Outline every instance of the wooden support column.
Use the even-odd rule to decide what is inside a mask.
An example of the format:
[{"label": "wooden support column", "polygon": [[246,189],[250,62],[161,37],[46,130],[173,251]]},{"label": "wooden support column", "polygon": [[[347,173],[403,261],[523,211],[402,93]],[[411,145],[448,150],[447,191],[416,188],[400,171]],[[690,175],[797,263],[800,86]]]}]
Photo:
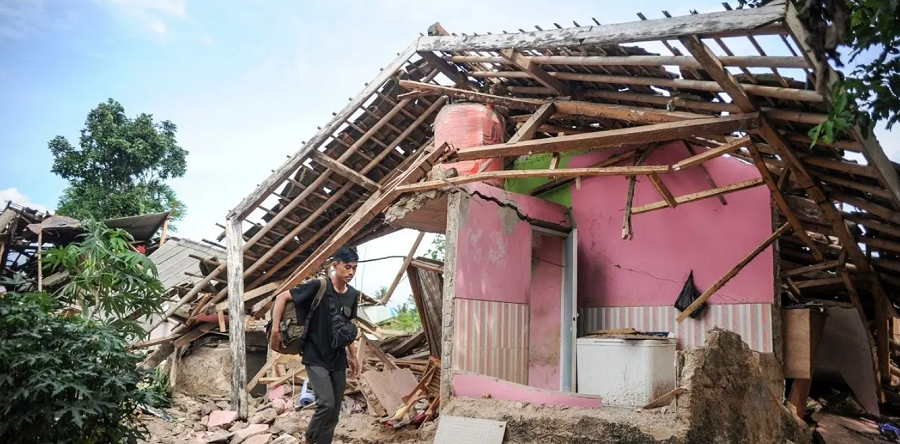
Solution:
[{"label": "wooden support column", "polygon": [[236,218],[229,218],[226,223],[227,271],[229,295],[229,340],[231,355],[231,405],[241,419],[246,419],[248,415],[248,402],[246,364],[246,350],[245,341],[243,289],[244,285],[242,248],[243,242],[241,221]]},{"label": "wooden support column", "polygon": [[407,268],[412,260],[425,234],[426,233],[420,231],[413,245],[394,279],[391,284],[388,290],[382,298],[381,303],[383,304],[387,304],[400,281],[405,273]]}]

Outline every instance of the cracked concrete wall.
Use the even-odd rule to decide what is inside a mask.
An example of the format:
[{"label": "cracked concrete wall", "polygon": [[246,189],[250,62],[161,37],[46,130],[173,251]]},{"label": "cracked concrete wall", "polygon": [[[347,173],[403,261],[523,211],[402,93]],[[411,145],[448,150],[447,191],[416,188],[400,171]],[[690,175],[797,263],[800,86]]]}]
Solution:
[{"label": "cracked concrete wall", "polygon": [[[727,206],[712,198],[632,216],[633,240],[620,239],[627,181],[620,177],[598,177],[583,179],[581,190],[572,189],[572,215],[578,227],[579,307],[629,307],[672,306],[689,274],[693,270],[695,283],[700,290],[708,288],[765,239],[771,232],[770,194],[764,186],[749,189],[726,195]],[[771,248],[755,259],[709,300],[709,304],[748,304],[773,302],[773,256]],[[756,167],[721,156],[706,163],[706,169],[719,186],[759,177]],[[677,196],[710,189],[699,167],[693,167],[663,175],[662,179],[671,192]],[[691,156],[682,142],[673,142],[655,148],[643,163],[647,165],[672,164]],[[638,176],[634,199],[635,207],[662,199],[648,178]],[[569,162],[569,167],[583,167],[616,153],[604,152],[580,156]],[[705,148],[695,147],[698,153]]]}]

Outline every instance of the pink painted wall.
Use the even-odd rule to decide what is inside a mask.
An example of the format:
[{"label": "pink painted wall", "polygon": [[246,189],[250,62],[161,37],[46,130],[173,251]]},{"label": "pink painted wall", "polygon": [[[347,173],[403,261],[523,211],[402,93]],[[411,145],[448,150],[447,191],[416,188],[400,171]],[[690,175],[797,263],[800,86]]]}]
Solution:
[{"label": "pink painted wall", "polygon": [[530,317],[528,356],[528,386],[554,390],[560,390],[561,298],[563,284],[564,250],[564,239],[557,237],[536,233],[532,236],[531,281],[528,301]]},{"label": "pink painted wall", "polygon": [[[531,218],[557,223],[567,223],[565,208],[538,198],[510,193],[493,187],[477,184],[468,189],[478,195],[462,200],[456,255],[455,298],[471,299],[526,304],[529,292],[531,267],[531,224],[518,216],[517,211]],[[496,202],[482,198],[489,197],[516,207],[499,206]]]},{"label": "pink painted wall", "polygon": [[567,406],[593,408],[601,407],[602,399],[598,396],[582,395],[545,390],[521,385],[489,377],[468,373],[453,373],[453,388],[455,396],[474,398],[480,398],[485,394],[490,394],[492,399],[507,401],[519,401],[545,405]]},{"label": "pink painted wall", "polygon": [[[726,195],[727,206],[712,198],[632,216],[633,237],[630,241],[620,239],[628,181],[621,177],[596,177],[583,180],[580,191],[572,186],[572,213],[578,228],[578,301],[580,307],[668,306],[673,304],[692,269],[696,286],[702,290],[709,287],[741,260],[771,233],[770,195],[765,185]],[[712,304],[769,303],[773,302],[773,255],[771,248],[758,256],[708,301]],[[756,168],[727,157],[720,157],[706,163],[706,168],[719,187],[760,176]],[[698,167],[693,167],[660,176],[675,196],[702,191],[710,188]],[[644,161],[645,165],[670,165],[690,156],[682,142],[672,142],[656,148]],[[638,176],[633,206],[659,201],[661,197],[647,178]],[[568,168],[584,167],[618,153],[605,151],[583,155],[571,160]],[[696,147],[698,154],[706,148]]]}]

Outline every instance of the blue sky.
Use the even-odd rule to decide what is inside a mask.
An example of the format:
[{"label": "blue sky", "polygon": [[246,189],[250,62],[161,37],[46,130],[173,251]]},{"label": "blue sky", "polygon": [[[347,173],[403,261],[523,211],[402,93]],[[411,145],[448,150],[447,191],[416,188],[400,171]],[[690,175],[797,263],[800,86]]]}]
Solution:
[{"label": "blue sky", "polygon": [[[51,173],[52,158],[46,143],[58,134],[75,143],[88,111],[109,97],[121,102],[130,116],[145,112],[178,125],[179,144],[189,151],[187,176],[171,183],[188,208],[186,219],[179,223],[179,235],[195,238],[216,236],[220,230],[213,225],[291,154],[369,81],[386,64],[436,20],[453,32],[493,32],[552,27],[554,22],[571,27],[573,19],[584,25],[594,16],[602,23],[634,21],[638,10],[655,19],[663,8],[676,15],[688,14],[688,8],[706,12],[722,10],[720,1],[671,2],[667,1],[602,2],[592,1],[549,2],[528,0],[483,2],[437,0],[423,3],[391,0],[309,2],[268,0],[0,0],[0,197],[53,209],[66,183]],[[406,253],[416,234],[399,233],[364,250],[367,257]],[[386,262],[365,272],[365,290],[388,285],[398,264]],[[884,148],[896,159],[896,137]],[[642,45],[663,52],[662,46]]]}]

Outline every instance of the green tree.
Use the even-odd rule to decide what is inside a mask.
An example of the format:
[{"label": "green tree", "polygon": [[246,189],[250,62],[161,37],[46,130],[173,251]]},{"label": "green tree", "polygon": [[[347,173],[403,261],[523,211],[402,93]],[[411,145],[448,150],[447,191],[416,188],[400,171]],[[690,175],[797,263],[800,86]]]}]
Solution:
[{"label": "green tree", "polygon": [[435,236],[432,240],[431,245],[428,250],[426,254],[433,259],[443,261],[445,257],[446,236],[441,234]]},{"label": "green tree", "polygon": [[389,328],[400,330],[406,332],[413,332],[421,328],[422,328],[421,320],[412,295],[409,295],[407,301],[402,304],[398,309],[397,314],[394,318],[385,321],[383,324]]},{"label": "green tree", "polygon": [[141,114],[132,119],[126,116],[124,107],[112,99],[89,111],[77,148],[60,135],[49,142],[49,148],[54,157],[53,172],[70,182],[59,201],[58,213],[81,219],[103,219],[166,211],[171,211],[174,220],[184,217],[185,205],[178,200],[175,191],[164,181],[183,176],[186,172],[186,150],[177,145],[175,124],[169,121],[154,122],[152,114]]},{"label": "green tree", "polygon": [[[832,86],[832,104],[828,120],[809,131],[814,143],[820,137],[827,142],[831,142],[838,136],[858,124],[865,134],[869,132],[874,122],[884,121],[888,130],[900,119],[900,3],[896,0],[792,0],[800,12],[800,17],[810,32],[810,37],[806,43],[833,62],[841,70],[842,80]],[[772,0],[739,0],[741,6],[761,7]],[[820,91],[827,89],[822,75],[815,88]],[[848,56],[843,56],[840,50],[847,50]],[[852,66],[845,67],[845,60]]]},{"label": "green tree", "polygon": [[159,280],[155,264],[147,257],[133,250],[130,245],[132,237],[122,229],[110,229],[102,223],[88,220],[83,223],[85,233],[80,236],[80,241],[61,247],[54,248],[48,251],[44,260],[47,268],[53,271],[66,271],[70,279],[53,294],[60,303],[80,306],[86,318],[109,324],[129,339],[147,334],[135,319],[135,314],[148,314],[160,312],[166,289]]}]

